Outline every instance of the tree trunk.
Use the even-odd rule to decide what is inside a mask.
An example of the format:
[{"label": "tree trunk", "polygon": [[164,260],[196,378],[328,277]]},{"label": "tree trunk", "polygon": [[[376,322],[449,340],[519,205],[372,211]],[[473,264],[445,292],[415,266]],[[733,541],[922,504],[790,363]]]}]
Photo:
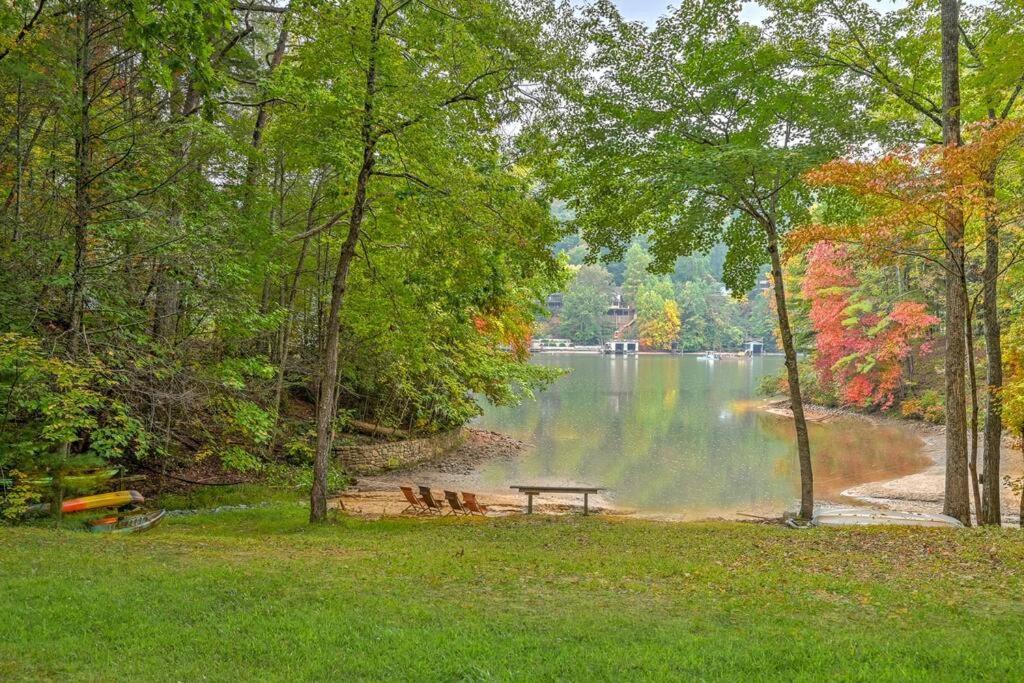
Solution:
[{"label": "tree trunk", "polygon": [[[277,429],[280,421],[279,417],[283,395],[283,388],[289,356],[289,348],[294,318],[294,305],[303,267],[307,256],[309,244],[311,237],[306,237],[303,241],[290,287],[287,293],[285,301],[286,317],[279,334],[279,362],[275,388],[272,416],[273,420],[270,439],[267,448],[268,457],[272,455],[276,446],[277,436]],[[313,207],[310,207],[307,217],[307,226],[312,227]]]},{"label": "tree trunk", "polygon": [[813,515],[814,499],[812,466],[807,425],[804,413],[799,382],[798,360],[790,325],[785,295],[781,260],[779,250],[777,229],[773,222],[766,219],[763,223],[768,239],[768,246],[774,282],[774,290],[780,334],[782,339],[790,398],[796,431],[801,480],[801,500],[799,516],[803,519],[810,519]]},{"label": "tree trunk", "polygon": [[[89,194],[89,180],[92,136],[91,125],[91,97],[89,82],[92,68],[91,59],[91,3],[85,1],[79,9],[77,25],[77,50],[76,61],[78,84],[78,117],[74,151],[75,170],[74,185],[74,215],[73,219],[74,251],[69,319],[69,329],[70,337],[69,350],[72,360],[77,360],[80,354],[80,347],[84,324],[86,262],[88,255],[88,231],[91,221],[92,209]],[[64,470],[71,451],[71,442],[63,442],[60,448],[60,459],[52,473],[53,486],[51,506],[51,512],[56,519],[61,519],[64,488]]]},{"label": "tree trunk", "polygon": [[[258,108],[251,138],[251,151],[247,164],[244,182],[243,204],[246,215],[250,214],[255,198],[255,189],[261,166],[259,155],[262,144],[263,135],[268,119],[268,104],[261,104]],[[268,65],[267,78],[271,76],[283,60],[289,35],[286,17],[282,22],[276,45]],[[270,310],[272,279],[269,271],[264,274],[260,310],[261,314],[267,314]],[[268,357],[272,357],[273,342],[271,334],[260,335],[261,344]]]},{"label": "tree trunk", "polygon": [[[947,251],[946,268],[946,292],[947,326],[945,361],[946,416],[947,427],[944,513],[957,518],[965,524],[970,524],[970,507],[968,481],[965,373],[966,369],[965,348],[967,302],[961,282],[964,275],[964,219],[962,209],[956,202],[950,202],[946,212],[945,238]],[[942,104],[943,138],[946,146],[957,146],[961,143],[960,130],[959,43],[959,0],[941,0],[942,65],[941,70],[943,100]]]},{"label": "tree trunk", "polygon": [[327,479],[329,460],[333,437],[332,427],[335,414],[335,398],[337,383],[341,308],[346,289],[349,270],[355,251],[365,213],[367,188],[376,160],[376,141],[373,134],[374,107],[376,90],[377,48],[380,36],[382,0],[375,0],[371,19],[370,38],[362,127],[363,157],[356,183],[353,205],[350,216],[348,234],[339,255],[332,288],[330,309],[326,325],[326,339],[320,361],[320,384],[317,408],[317,440],[314,463],[314,479],[311,493],[310,522],[321,522],[327,518]]},{"label": "tree trunk", "polygon": [[[969,306],[966,323],[966,349],[968,361],[968,372],[971,409],[970,416],[970,431],[969,474],[975,509],[976,520],[981,520],[982,500],[978,480],[978,472],[977,461],[978,457],[979,409],[974,333],[974,316],[971,308]],[[965,299],[967,297],[966,282],[963,282]]]},{"label": "tree trunk", "polygon": [[[181,284],[171,265],[165,263],[157,266],[157,271],[155,275],[154,314],[152,330],[154,338],[161,341],[173,343],[177,330],[177,319],[181,301]],[[180,225],[180,213],[178,209],[172,208],[172,213],[169,218],[169,228],[176,233]]]},{"label": "tree trunk", "polygon": [[[156,340],[173,345],[177,331],[182,288],[177,267],[174,263],[175,258],[172,256],[158,261],[154,278],[154,309],[152,329],[153,336]],[[183,205],[172,192],[167,206],[168,216],[168,230],[173,236],[180,232],[183,221]],[[181,118],[184,97],[180,83],[176,80],[168,104],[170,120],[177,120]],[[188,154],[189,140],[183,139],[174,147],[173,154],[176,166],[181,164]]]},{"label": "tree trunk", "polygon": [[[985,213],[986,257],[983,273],[983,297],[986,353],[987,357],[986,417],[984,430],[983,481],[984,496],[979,523],[1000,526],[1001,522],[1001,490],[1000,471],[1002,426],[1001,403],[1002,372],[1001,333],[997,299],[998,291],[997,282],[999,271],[999,224],[992,206],[988,206]],[[996,166],[994,162],[983,176],[985,200],[989,202],[995,201],[995,184]]]},{"label": "tree trunk", "polygon": [[[1019,505],[1019,527],[1024,530],[1024,485],[1023,483]],[[1024,456],[1024,429],[1022,429],[1020,434],[1021,440],[1021,446],[1022,456]]]},{"label": "tree trunk", "polygon": [[74,155],[75,160],[74,199],[74,252],[69,322],[70,326],[70,346],[72,357],[77,356],[84,322],[84,299],[88,238],[87,234],[91,220],[91,209],[88,185],[89,181],[92,134],[91,129],[91,99],[89,89],[89,82],[91,70],[91,5],[87,2],[82,5],[78,19],[78,50],[77,59],[79,107]]}]

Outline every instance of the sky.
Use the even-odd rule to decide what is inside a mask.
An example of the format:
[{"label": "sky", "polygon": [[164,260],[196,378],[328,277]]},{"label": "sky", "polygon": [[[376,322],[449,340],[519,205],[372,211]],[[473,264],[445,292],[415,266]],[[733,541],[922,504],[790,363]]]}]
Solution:
[{"label": "sky", "polygon": [[[652,25],[659,15],[663,13],[666,7],[675,3],[671,0],[613,0],[626,19],[643,21]],[[740,17],[749,23],[760,24],[767,15],[767,11],[754,1],[746,1],[743,5]],[[882,10],[893,9],[907,5],[905,0],[876,0],[872,4]],[[974,5],[983,4],[985,0],[968,0],[963,4]]]},{"label": "sky", "polygon": [[[617,6],[625,18],[632,20],[638,20],[653,24],[657,17],[662,14],[668,5],[673,4],[671,0],[614,0]],[[741,14],[743,19],[752,23],[759,23],[766,15],[766,11],[754,2],[745,2]]]}]

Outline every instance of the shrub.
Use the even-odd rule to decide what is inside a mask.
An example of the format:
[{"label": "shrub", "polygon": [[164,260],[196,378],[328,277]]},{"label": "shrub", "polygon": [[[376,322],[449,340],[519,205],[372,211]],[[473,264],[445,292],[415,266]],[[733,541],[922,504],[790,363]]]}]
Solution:
[{"label": "shrub", "polygon": [[53,494],[63,490],[63,478],[70,473],[97,466],[130,453],[136,456],[146,455],[150,447],[150,438],[140,422],[129,414],[128,407],[114,396],[117,381],[113,373],[95,356],[74,362],[44,353],[38,339],[14,333],[0,334],[0,394],[5,398],[0,404],[0,479],[5,479],[0,506],[8,517],[19,513],[31,496],[31,487],[22,484],[12,471],[17,470],[32,478],[47,477],[53,481]]},{"label": "shrub", "polygon": [[901,415],[905,418],[923,420],[935,424],[941,424],[945,422],[944,400],[942,395],[936,390],[926,390],[917,396],[909,398],[903,401],[900,407]]},{"label": "shrub", "polygon": [[[836,407],[839,403],[838,397],[833,388],[820,382],[813,366],[809,363],[803,362],[798,365],[801,393],[804,402],[829,407]],[[761,378],[758,389],[759,394],[765,396],[771,396],[779,394],[788,394],[789,386],[785,366],[776,375],[767,375]]]}]

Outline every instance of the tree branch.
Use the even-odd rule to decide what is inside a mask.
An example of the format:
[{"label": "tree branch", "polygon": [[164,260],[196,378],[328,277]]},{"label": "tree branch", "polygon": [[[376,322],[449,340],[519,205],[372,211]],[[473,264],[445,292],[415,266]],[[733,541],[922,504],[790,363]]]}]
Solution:
[{"label": "tree branch", "polygon": [[[19,45],[32,29],[40,16],[46,2],[46,0],[39,0],[36,7],[35,11],[31,17],[22,27],[14,40],[13,45]],[[12,47],[6,47],[0,54],[0,60],[3,60],[9,53]]]}]

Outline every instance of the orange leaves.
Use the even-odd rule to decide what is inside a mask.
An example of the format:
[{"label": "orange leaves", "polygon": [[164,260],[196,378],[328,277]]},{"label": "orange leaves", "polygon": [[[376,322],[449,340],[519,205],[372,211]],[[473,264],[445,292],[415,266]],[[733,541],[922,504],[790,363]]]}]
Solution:
[{"label": "orange leaves", "polygon": [[[962,207],[968,225],[984,216],[1013,213],[1005,198],[1000,203],[989,190],[995,164],[1010,151],[1019,147],[1024,135],[1024,122],[1015,120],[989,126],[979,125],[968,130],[968,142],[959,147],[937,145],[894,150],[872,160],[835,159],[807,173],[804,179],[813,187],[844,192],[855,200],[856,210],[830,212],[828,218],[803,226],[792,233],[786,242],[790,254],[822,240],[861,244],[871,259],[943,247],[937,242],[948,206],[952,204]],[[825,193],[823,200],[827,205],[830,196]]]},{"label": "orange leaves", "polygon": [[527,313],[517,309],[510,308],[485,315],[479,315],[473,318],[473,324],[477,332],[482,336],[491,338],[496,344],[506,346],[516,358],[522,360],[528,356],[533,334],[533,324],[532,319]]}]

